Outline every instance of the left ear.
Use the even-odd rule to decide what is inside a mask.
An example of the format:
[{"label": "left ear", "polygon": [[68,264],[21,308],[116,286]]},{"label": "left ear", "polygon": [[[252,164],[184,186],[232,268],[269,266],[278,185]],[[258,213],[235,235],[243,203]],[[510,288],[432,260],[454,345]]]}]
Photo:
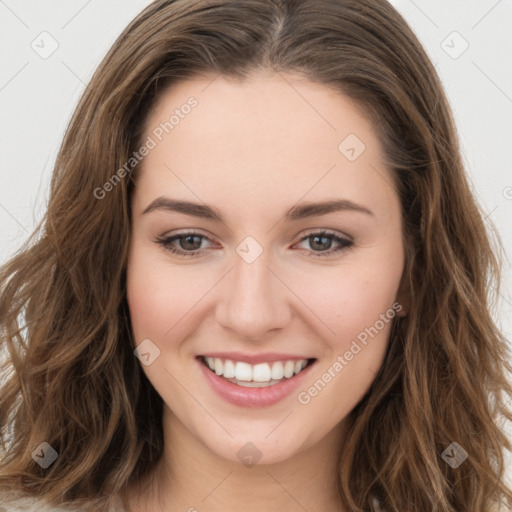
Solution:
[{"label": "left ear", "polygon": [[394,308],[396,312],[396,317],[401,318],[403,318],[407,316],[409,311],[409,302],[403,298],[401,298],[397,297],[395,304],[398,306],[394,307]]}]

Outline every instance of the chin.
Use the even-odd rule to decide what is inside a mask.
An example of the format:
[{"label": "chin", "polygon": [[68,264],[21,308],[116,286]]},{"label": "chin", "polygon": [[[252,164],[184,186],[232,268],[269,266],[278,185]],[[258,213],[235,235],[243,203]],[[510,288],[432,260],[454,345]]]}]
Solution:
[{"label": "chin", "polygon": [[306,432],[295,431],[291,432],[290,427],[278,426],[279,422],[259,422],[260,426],[256,427],[250,419],[245,422],[238,421],[238,425],[233,424],[232,428],[233,438],[226,434],[215,438],[211,438],[211,432],[204,432],[205,436],[209,434],[209,437],[203,437],[202,441],[213,454],[229,461],[251,467],[255,464],[260,465],[266,465],[280,463],[297,455],[315,442]]}]

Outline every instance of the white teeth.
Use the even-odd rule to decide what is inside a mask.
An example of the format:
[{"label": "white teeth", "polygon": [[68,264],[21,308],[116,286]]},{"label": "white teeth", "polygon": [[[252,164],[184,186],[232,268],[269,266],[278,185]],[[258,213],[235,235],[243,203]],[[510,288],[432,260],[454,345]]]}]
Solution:
[{"label": "white teeth", "polygon": [[224,364],[223,372],[223,376],[226,378],[234,378],[235,376],[235,364],[230,360],[226,360]]},{"label": "white teeth", "polygon": [[256,382],[267,382],[271,380],[271,371],[270,367],[268,363],[261,363],[253,366],[253,373],[252,380]]},{"label": "white teeth", "polygon": [[287,361],[285,365],[284,366],[284,375],[286,378],[290,378],[292,377],[294,373],[295,365],[294,361]]},{"label": "white teeth", "polygon": [[235,378],[238,380],[247,381],[251,381],[252,379],[252,368],[250,364],[243,362],[237,362],[235,366]]},{"label": "white teeth", "polygon": [[278,361],[271,363],[261,363],[254,365],[239,361],[235,362],[233,360],[216,358],[204,357],[208,367],[218,375],[246,387],[263,387],[276,384],[284,378],[282,377],[290,378],[299,373],[307,366],[308,359],[298,360]]},{"label": "white teeth", "polygon": [[284,374],[283,365],[281,362],[277,362],[272,365],[271,377],[274,379],[279,380],[283,378]]}]

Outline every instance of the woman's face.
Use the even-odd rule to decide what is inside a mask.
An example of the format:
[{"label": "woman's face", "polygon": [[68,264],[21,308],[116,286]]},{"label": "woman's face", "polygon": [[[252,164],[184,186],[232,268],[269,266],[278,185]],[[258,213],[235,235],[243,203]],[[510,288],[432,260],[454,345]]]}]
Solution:
[{"label": "woman's face", "polygon": [[128,266],[128,300],[134,337],[145,374],[164,401],[168,423],[217,455],[236,462],[254,457],[262,464],[282,461],[328,438],[367,392],[383,362],[393,318],[404,314],[397,293],[404,265],[400,205],[389,170],[383,166],[381,145],[369,122],[351,100],[337,92],[294,75],[257,75],[241,83],[221,77],[196,78],[173,86],[161,97],[145,123],[143,159],[138,167],[133,202],[133,224]]}]

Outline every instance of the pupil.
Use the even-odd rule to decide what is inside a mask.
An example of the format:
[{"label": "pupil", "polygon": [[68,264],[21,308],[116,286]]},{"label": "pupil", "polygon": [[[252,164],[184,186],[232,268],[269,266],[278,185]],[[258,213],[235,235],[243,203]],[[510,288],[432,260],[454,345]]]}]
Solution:
[{"label": "pupil", "polygon": [[317,246],[316,248],[322,250],[329,249],[330,247],[330,242],[331,242],[330,238],[326,236],[322,236],[314,235],[313,237],[312,235],[313,243],[310,245],[314,248],[316,247],[313,247],[317,244],[317,240],[322,240],[327,241],[327,247],[323,246],[322,248],[322,243],[320,243],[320,247]]},{"label": "pupil", "polygon": [[[196,250],[198,247],[192,247],[188,246],[187,248],[187,245],[190,240],[196,238],[196,244],[198,240],[199,241],[199,245],[200,247],[200,237],[196,235],[187,235],[182,241],[184,240],[184,243],[181,244],[183,249],[194,250]],[[191,241],[191,245],[194,245],[193,241],[192,243]]]}]

